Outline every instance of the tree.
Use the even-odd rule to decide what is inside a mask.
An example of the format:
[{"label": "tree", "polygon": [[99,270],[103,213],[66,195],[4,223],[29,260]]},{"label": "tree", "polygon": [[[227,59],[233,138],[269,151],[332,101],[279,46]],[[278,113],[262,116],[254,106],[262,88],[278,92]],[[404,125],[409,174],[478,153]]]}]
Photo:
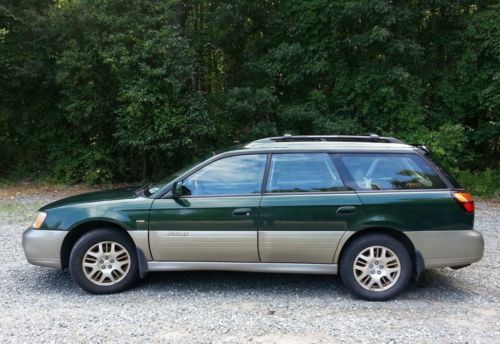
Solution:
[{"label": "tree", "polygon": [[0,7],[0,176],[33,176],[68,182],[136,181],[161,177],[189,161],[223,146],[287,132],[295,134],[352,134],[370,132],[399,137],[411,143],[427,143],[446,165],[456,170],[488,170],[491,177],[499,167],[500,41],[499,6],[490,0],[473,1],[429,0],[404,1],[366,0],[267,1],[263,0],[58,0],[5,0]]},{"label": "tree", "polygon": [[[91,163],[92,179],[103,177],[123,179],[129,176],[136,180],[169,169],[175,169],[177,164],[187,158],[172,160],[174,152],[187,151],[196,155],[204,151],[203,142],[213,132],[203,96],[192,88],[196,65],[190,45],[169,25],[170,7],[168,3],[153,1],[126,1],[77,2],[67,4],[54,12],[56,23],[62,33],[58,38],[61,49],[58,61],[57,81],[63,96],[60,103],[69,122],[78,129],[80,136],[77,144],[81,145],[80,154],[93,150],[98,163]],[[117,165],[124,169],[120,172]]]}]

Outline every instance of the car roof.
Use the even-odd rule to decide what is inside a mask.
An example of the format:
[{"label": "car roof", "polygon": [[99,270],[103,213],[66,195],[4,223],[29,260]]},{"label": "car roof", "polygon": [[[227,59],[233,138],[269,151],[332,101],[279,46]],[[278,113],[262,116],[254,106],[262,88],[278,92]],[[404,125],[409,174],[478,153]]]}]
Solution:
[{"label": "car roof", "polygon": [[390,151],[397,150],[414,151],[414,147],[406,144],[382,143],[346,142],[290,142],[286,143],[265,144],[259,143],[249,143],[243,147],[247,149],[260,150],[320,150],[345,151],[349,150],[358,151]]},{"label": "car roof", "polygon": [[246,144],[235,146],[225,150],[226,153],[237,151],[319,151],[343,151],[366,152],[415,152],[416,148],[399,140],[392,137],[383,137],[373,134],[366,134],[364,135],[331,135],[297,136],[287,135],[276,137],[271,137],[257,140]]}]

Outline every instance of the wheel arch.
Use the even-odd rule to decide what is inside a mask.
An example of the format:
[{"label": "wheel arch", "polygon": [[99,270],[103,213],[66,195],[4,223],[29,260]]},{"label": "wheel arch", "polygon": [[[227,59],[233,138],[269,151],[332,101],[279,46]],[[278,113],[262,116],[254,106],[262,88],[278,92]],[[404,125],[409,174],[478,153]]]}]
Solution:
[{"label": "wheel arch", "polygon": [[370,227],[357,231],[352,234],[348,236],[346,240],[342,240],[341,245],[338,249],[336,254],[335,261],[340,268],[340,263],[342,259],[343,254],[350,243],[354,241],[358,238],[364,235],[376,233],[388,235],[402,243],[407,249],[412,261],[413,274],[416,279],[425,269],[423,258],[421,254],[415,247],[411,240],[409,238],[403,231],[389,227]]},{"label": "wheel arch", "polygon": [[103,228],[115,229],[116,230],[125,233],[132,242],[137,249],[137,246],[133,239],[125,228],[111,221],[101,220],[90,220],[85,222],[81,223],[74,227],[70,229],[63,242],[61,248],[60,257],[61,255],[61,264],[62,268],[67,267],[69,263],[69,259],[72,249],[75,244],[82,236],[91,231],[96,229]]}]

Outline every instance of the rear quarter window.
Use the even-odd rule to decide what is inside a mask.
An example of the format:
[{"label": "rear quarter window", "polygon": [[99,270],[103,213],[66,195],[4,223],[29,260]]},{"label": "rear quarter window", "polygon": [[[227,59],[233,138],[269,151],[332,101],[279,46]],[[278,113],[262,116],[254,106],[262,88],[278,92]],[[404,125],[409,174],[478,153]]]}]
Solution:
[{"label": "rear quarter window", "polygon": [[348,173],[351,181],[351,187],[357,190],[398,190],[439,189],[448,188],[444,182],[424,159],[418,155],[414,154],[380,153],[354,153],[350,154],[341,154],[339,157],[340,162]]},{"label": "rear quarter window", "polygon": [[460,184],[448,170],[441,165],[431,153],[426,153],[425,156],[427,159],[431,161],[434,165],[441,173],[450,183],[455,189],[463,189],[461,185]]}]

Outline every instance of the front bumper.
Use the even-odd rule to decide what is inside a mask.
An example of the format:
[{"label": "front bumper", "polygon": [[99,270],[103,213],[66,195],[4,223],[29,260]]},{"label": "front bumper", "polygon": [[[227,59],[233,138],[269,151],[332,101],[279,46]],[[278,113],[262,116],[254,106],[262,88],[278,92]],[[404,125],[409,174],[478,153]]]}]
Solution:
[{"label": "front bumper", "polygon": [[30,264],[54,268],[62,268],[61,255],[61,249],[64,239],[67,234],[67,231],[47,230],[43,230],[28,228],[23,234],[22,242],[25,255],[27,260]]},{"label": "front bumper", "polygon": [[454,267],[464,266],[478,261],[483,257],[484,251],[484,241],[481,233],[474,230],[451,230],[447,231],[427,231],[405,232],[412,242],[416,250],[422,254],[424,260],[425,268]]}]

